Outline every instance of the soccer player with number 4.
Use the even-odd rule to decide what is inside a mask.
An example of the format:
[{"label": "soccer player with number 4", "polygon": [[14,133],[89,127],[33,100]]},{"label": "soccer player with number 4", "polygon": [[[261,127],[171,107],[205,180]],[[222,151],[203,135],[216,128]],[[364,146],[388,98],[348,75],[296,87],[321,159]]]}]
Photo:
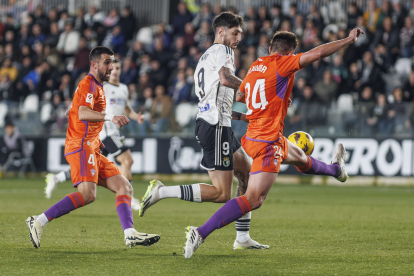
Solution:
[{"label": "soccer player with number 4", "polygon": [[116,194],[115,206],[124,232],[125,244],[131,246],[142,245],[146,246],[156,243],[160,239],[160,235],[140,233],[135,230],[133,224],[133,217],[131,206],[132,187],[116,166],[100,153],[99,147],[101,143],[99,138],[104,122],[108,121],[116,124],[121,128],[130,122],[126,116],[117,116],[106,113],[106,101],[102,83],[108,80],[113,69],[114,53],[107,47],[98,46],[91,50],[89,58],[90,64],[89,74],[80,82],[74,95],[72,105],[69,112],[69,124],[65,144],[65,156],[71,168],[71,179],[78,192],[69,194],[46,211],[38,216],[30,216],[26,221],[30,231],[31,242],[35,248],[39,248],[42,231],[47,223],[72,211],[93,202],[96,198],[97,185],[103,186]]},{"label": "soccer player with number 4", "polygon": [[348,177],[345,167],[346,150],[342,144],[337,145],[334,156],[333,164],[327,164],[319,160],[306,155],[300,148],[289,141],[283,135],[284,120],[290,101],[290,96],[294,81],[294,73],[315,61],[331,55],[342,48],[355,42],[359,36],[365,33],[359,28],[355,28],[350,32],[349,37],[319,46],[307,52],[293,55],[298,43],[296,34],[285,31],[279,31],[274,34],[269,50],[269,56],[259,58],[251,66],[236,95],[236,101],[246,102],[247,110],[246,114],[233,111],[233,119],[242,120],[249,123],[247,133],[242,139],[242,144],[247,153],[253,158],[253,162],[246,193],[229,201],[221,208],[201,227],[188,227],[187,238],[184,257],[189,259],[198,248],[213,231],[233,222],[252,210],[258,209],[262,204],[276,179],[281,163],[294,165],[301,172],[307,174],[332,176],[344,183]]}]

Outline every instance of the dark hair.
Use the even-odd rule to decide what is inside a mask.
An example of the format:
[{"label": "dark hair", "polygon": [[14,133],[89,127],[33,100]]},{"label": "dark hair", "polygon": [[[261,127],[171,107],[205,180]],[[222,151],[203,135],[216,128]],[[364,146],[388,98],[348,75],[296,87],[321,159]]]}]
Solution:
[{"label": "dark hair", "polygon": [[89,56],[89,62],[95,61],[99,60],[102,54],[114,55],[113,51],[107,47],[101,46],[96,46],[98,47],[93,48],[90,53]]},{"label": "dark hair", "polygon": [[212,24],[214,33],[215,33],[218,27],[223,27],[232,28],[238,26],[242,27],[244,23],[244,21],[242,17],[229,12],[223,12],[216,16]]},{"label": "dark hair", "polygon": [[271,44],[271,52],[277,52],[281,54],[285,54],[293,50],[295,50],[298,44],[298,39],[296,35],[294,33],[286,31],[279,31],[274,34],[270,44]]}]

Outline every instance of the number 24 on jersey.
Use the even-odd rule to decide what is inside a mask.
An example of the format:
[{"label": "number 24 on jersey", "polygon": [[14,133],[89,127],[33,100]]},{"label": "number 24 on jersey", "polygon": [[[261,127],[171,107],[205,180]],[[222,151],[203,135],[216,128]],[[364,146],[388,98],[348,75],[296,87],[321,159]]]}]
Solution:
[{"label": "number 24 on jersey", "polygon": [[[259,109],[263,110],[265,109],[268,102],[266,99],[265,88],[265,79],[258,79],[255,84],[253,89],[252,96],[251,98],[250,96],[251,90],[251,86],[249,82],[248,81],[245,85],[245,89],[247,93],[246,102],[247,109],[246,115],[251,115],[253,111],[254,110],[250,109],[249,103],[250,99],[252,100],[251,104],[252,104],[253,109]],[[258,92],[260,97],[260,102],[257,102],[257,96]]]}]

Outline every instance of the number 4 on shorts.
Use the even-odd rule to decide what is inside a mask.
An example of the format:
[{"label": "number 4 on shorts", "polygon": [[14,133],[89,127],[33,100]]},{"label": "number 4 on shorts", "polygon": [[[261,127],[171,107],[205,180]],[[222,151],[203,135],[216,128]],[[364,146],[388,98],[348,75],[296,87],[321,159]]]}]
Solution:
[{"label": "number 4 on shorts", "polygon": [[94,154],[90,154],[88,161],[88,164],[93,164],[91,165],[95,166]]}]

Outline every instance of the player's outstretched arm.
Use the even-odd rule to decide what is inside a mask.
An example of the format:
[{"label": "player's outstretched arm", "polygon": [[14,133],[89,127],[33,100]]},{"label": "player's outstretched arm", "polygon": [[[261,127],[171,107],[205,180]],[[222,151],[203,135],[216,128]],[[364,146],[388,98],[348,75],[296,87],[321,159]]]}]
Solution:
[{"label": "player's outstretched arm", "polygon": [[359,28],[356,28],[350,31],[349,37],[329,43],[324,44],[317,47],[307,52],[303,53],[299,60],[300,67],[304,67],[312,63],[317,60],[322,59],[333,54],[342,48],[351,44],[354,43],[361,34],[365,34],[363,30]]},{"label": "player's outstretched arm", "polygon": [[247,123],[249,123],[249,121],[246,117],[246,115],[247,114],[236,111],[232,111],[232,119],[235,120],[241,120]]},{"label": "player's outstretched arm", "polygon": [[238,89],[240,85],[242,82],[242,80],[236,76],[234,74],[230,69],[224,66],[220,69],[219,74],[220,80],[220,84],[230,88],[237,89]]},{"label": "player's outstretched arm", "polygon": [[115,116],[112,114],[106,114],[95,111],[90,108],[91,107],[85,106],[79,106],[78,116],[79,120],[84,121],[92,122],[96,122],[111,121],[116,124],[120,126],[120,128],[125,125],[129,123],[129,119],[125,116],[123,115],[119,116]]},{"label": "player's outstretched arm", "polygon": [[127,104],[125,105],[124,114],[129,118],[135,120],[140,124],[142,124],[143,123],[145,119],[144,116],[141,111],[138,113],[135,112],[129,104]]}]

